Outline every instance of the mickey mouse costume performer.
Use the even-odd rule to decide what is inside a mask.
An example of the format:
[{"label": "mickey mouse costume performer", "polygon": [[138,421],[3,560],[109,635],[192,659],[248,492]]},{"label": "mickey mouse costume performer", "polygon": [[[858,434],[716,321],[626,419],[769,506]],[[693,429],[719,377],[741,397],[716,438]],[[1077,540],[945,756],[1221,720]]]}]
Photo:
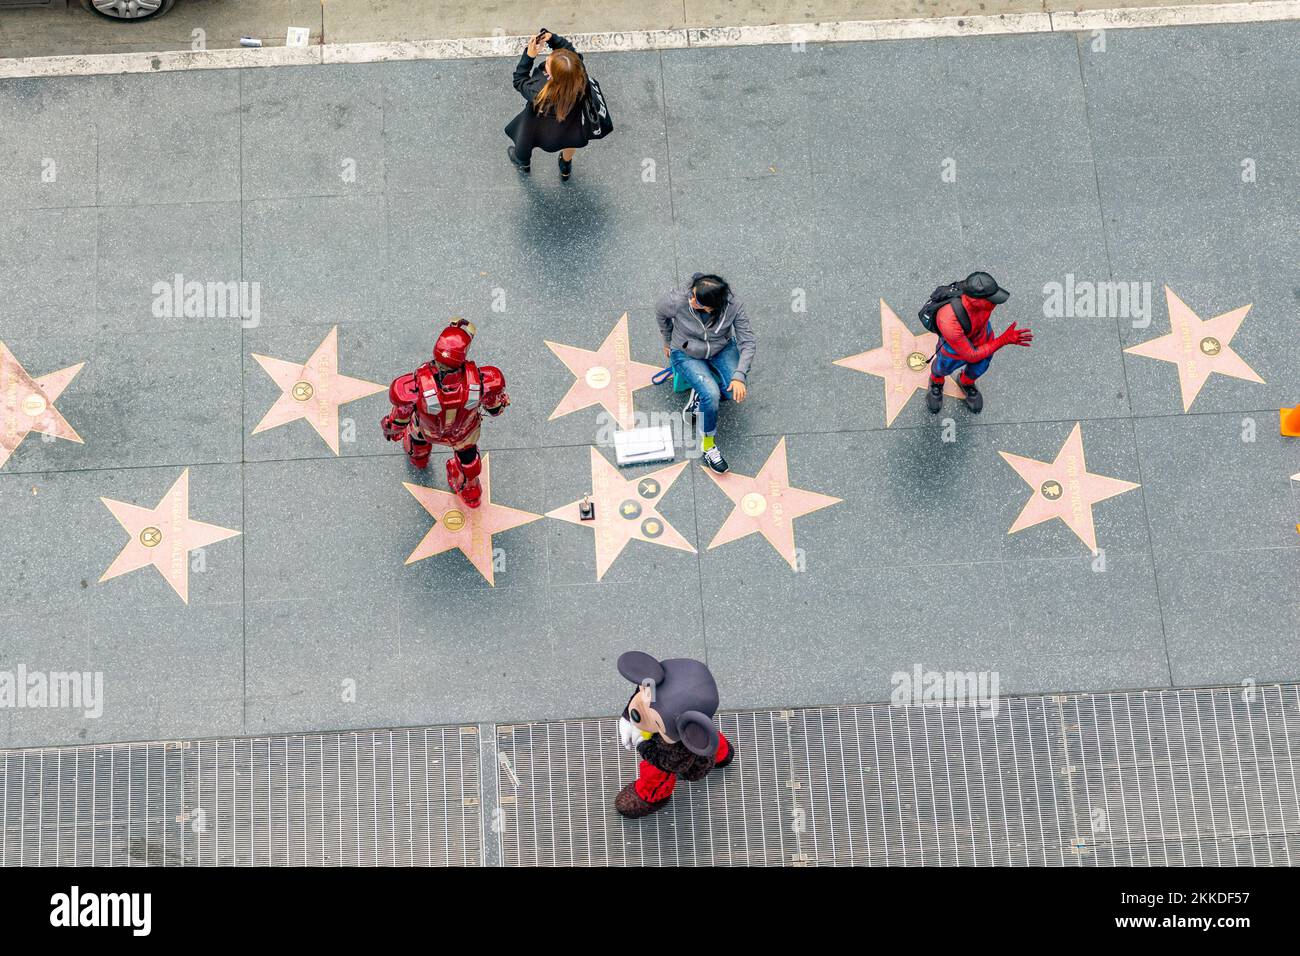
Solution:
[{"label": "mickey mouse costume performer", "polygon": [[637,751],[641,757],[637,780],[626,785],[614,800],[615,809],[626,818],[643,818],[661,809],[669,803],[678,775],[689,781],[702,780],[713,768],[725,768],[735,757],[735,748],[718,730],[713,719],[720,699],[714,678],[705,663],[690,659],[658,660],[644,652],[632,651],[621,654],[616,665],[621,675],[638,686],[619,720],[620,740],[625,749]]},{"label": "mickey mouse costume performer", "polygon": [[432,444],[448,445],[456,452],[446,462],[448,485],[471,509],[480,506],[482,462],[477,447],[483,412],[496,417],[510,404],[502,373],[495,366],[480,366],[467,360],[467,351],[475,333],[475,325],[457,317],[438,335],[431,360],[415,371],[395,379],[390,386],[391,412],[380,421],[384,436],[390,441],[401,441],[412,465],[421,469],[427,468]]},{"label": "mickey mouse costume performer", "polygon": [[927,394],[927,408],[933,414],[942,408],[944,379],[960,368],[958,383],[965,394],[964,402],[973,414],[981,413],[984,398],[974,382],[987,371],[994,353],[1007,345],[1029,346],[1033,338],[1031,330],[1018,328],[1014,322],[996,338],[991,331],[991,315],[996,305],[1006,302],[1010,296],[987,272],[973,272],[964,280],[935,291],[926,307],[942,302],[933,314],[940,341],[931,367],[930,384]]}]

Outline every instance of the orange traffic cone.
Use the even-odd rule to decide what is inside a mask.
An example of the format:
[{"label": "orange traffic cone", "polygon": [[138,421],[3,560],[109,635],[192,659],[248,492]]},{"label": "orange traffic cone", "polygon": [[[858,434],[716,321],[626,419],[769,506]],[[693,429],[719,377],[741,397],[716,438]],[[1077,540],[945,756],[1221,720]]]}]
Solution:
[{"label": "orange traffic cone", "polygon": [[1289,437],[1300,437],[1300,404],[1293,408],[1284,408],[1280,410],[1280,427],[1281,435]]}]

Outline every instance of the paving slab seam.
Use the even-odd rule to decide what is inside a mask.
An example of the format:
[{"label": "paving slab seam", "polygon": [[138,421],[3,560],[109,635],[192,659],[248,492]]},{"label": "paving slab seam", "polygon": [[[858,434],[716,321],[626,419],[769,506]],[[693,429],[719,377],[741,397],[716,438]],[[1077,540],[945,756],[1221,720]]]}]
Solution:
[{"label": "paving slab seam", "polygon": [[[1300,19],[1300,0],[1262,0],[1256,2],[1137,8],[1110,8],[1073,12],[1045,12],[867,21],[852,21],[574,34],[570,37],[586,52],[624,52],[689,48],[801,43],[821,43],[1069,32],[1152,27],[1271,22]],[[403,60],[514,57],[526,36],[496,36],[320,45],[304,48],[284,46],[217,50],[0,58],[0,78],[167,72],[182,70],[365,63]]]}]

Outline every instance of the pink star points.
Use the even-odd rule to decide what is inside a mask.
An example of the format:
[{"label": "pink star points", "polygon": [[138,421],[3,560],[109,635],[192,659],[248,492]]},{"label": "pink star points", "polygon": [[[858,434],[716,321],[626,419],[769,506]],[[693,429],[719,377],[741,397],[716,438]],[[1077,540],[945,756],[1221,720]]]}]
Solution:
[{"label": "pink star points", "polygon": [[305,364],[296,364],[257,354],[252,356],[275,382],[282,393],[254,430],[255,434],[301,419],[306,419],[335,454],[339,455],[339,406],[385,390],[385,386],[338,374],[337,329],[335,325]]},{"label": "pink star points", "polygon": [[791,487],[789,482],[786,440],[783,436],[756,476],[751,478],[732,471],[719,475],[702,465],[706,473],[730,498],[735,506],[708,546],[710,550],[754,533],[760,533],[792,568],[797,570],[797,557],[794,538],[794,519],[842,502],[842,499],[811,491]]},{"label": "pink star points", "polygon": [[1139,487],[1136,483],[1091,473],[1086,468],[1080,423],[1076,423],[1070,434],[1052,462],[1048,463],[1004,452],[998,453],[1034,491],[1007,534],[1015,533],[1053,518],[1059,518],[1095,555],[1097,548],[1093,509],[1095,504]]},{"label": "pink star points", "polygon": [[[883,378],[885,386],[885,424],[889,427],[915,392],[928,389],[930,382],[930,361],[935,352],[938,335],[927,331],[916,336],[881,298],[880,307],[881,347],[836,360],[833,364]],[[965,395],[949,375],[944,381],[944,394],[964,400]]]},{"label": "pink star points", "polygon": [[1203,321],[1166,285],[1165,290],[1171,331],[1165,335],[1126,349],[1129,353],[1176,364],[1184,410],[1187,412],[1212,373],[1263,384],[1263,380],[1229,345],[1252,306],[1249,304]]},{"label": "pink star points", "polygon": [[29,375],[4,343],[0,341],[0,468],[4,465],[29,433],[34,432],[82,444],[82,439],[53,404],[84,366],[84,362],[35,378]]},{"label": "pink star points", "polygon": [[129,541],[101,577],[100,582],[152,565],[183,600],[188,605],[189,552],[237,536],[240,532],[194,520],[189,517],[189,469],[187,468],[153,509],[101,497],[101,501],[129,535]]},{"label": "pink star points", "polygon": [[435,520],[434,526],[428,531],[404,563],[408,565],[458,548],[490,585],[494,587],[493,535],[539,520],[542,516],[492,503],[490,455],[484,455],[480,479],[482,490],[479,508],[470,508],[456,495],[449,492],[405,482],[404,486]]},{"label": "pink star points", "polygon": [[547,513],[548,517],[591,528],[595,533],[596,577],[599,581],[632,539],[694,553],[695,549],[658,511],[659,502],[686,466],[684,461],[632,479],[625,479],[593,446],[590,450],[592,490],[589,499],[595,506],[595,518],[590,521],[582,521],[579,513],[580,499]]},{"label": "pink star points", "polygon": [[596,352],[548,341],[544,342],[576,378],[548,420],[553,420],[593,405],[600,405],[616,420],[620,429],[630,429],[635,425],[634,392],[651,385],[654,375],[660,371],[659,367],[631,360],[628,327],[628,314],[624,313]]}]

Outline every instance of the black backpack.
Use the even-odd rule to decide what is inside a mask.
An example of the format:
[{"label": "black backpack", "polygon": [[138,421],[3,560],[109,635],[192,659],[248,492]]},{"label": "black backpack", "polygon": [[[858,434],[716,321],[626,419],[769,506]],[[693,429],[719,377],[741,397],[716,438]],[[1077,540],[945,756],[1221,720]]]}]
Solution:
[{"label": "black backpack", "polygon": [[590,139],[602,138],[613,131],[613,123],[604,97],[598,82],[589,76],[587,94],[582,105],[581,121]]},{"label": "black backpack", "polygon": [[962,294],[959,281],[936,288],[919,311],[918,316],[924,328],[930,332],[938,333],[937,316],[938,312],[943,305],[950,304],[965,334],[969,337],[971,330],[971,320],[961,300]]}]

